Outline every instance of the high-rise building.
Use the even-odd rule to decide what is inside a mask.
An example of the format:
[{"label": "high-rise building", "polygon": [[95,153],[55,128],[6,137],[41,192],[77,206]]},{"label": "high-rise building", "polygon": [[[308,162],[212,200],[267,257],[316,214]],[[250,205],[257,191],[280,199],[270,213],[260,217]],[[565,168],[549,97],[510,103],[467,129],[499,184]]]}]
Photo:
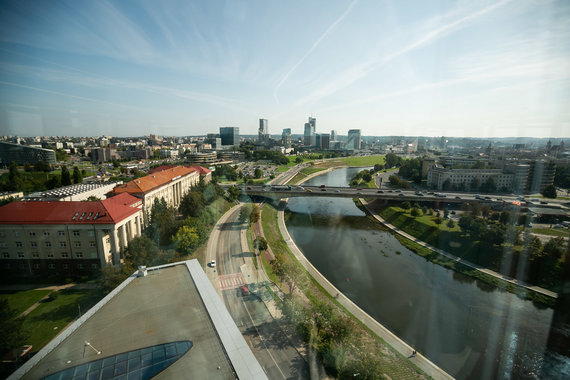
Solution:
[{"label": "high-rise building", "polygon": [[328,150],[330,147],[330,136],[327,134],[321,134],[320,137],[320,141],[319,148],[323,149],[324,150]]},{"label": "high-rise building", "polygon": [[337,134],[336,130],[331,130],[330,135],[330,141],[336,141],[337,135]]},{"label": "high-rise building", "polygon": [[307,146],[316,146],[316,118],[309,117],[309,122],[305,123],[304,136],[304,145]]},{"label": "high-rise building", "polygon": [[268,126],[268,120],[266,119],[259,119],[258,140],[259,143],[265,143],[267,142],[269,137]]},{"label": "high-rise building", "polygon": [[285,128],[287,129],[283,129],[282,136],[282,143],[285,148],[291,148],[292,143],[291,134],[291,128]]},{"label": "high-rise building", "polygon": [[21,165],[26,163],[33,164],[43,161],[51,165],[56,164],[56,157],[55,152],[51,149],[38,148],[15,144],[0,142],[0,164],[4,165],[8,165],[13,161],[17,164]]},{"label": "high-rise building", "polygon": [[223,145],[239,145],[240,140],[239,133],[239,127],[220,127],[220,136],[222,144]]},{"label": "high-rise building", "polygon": [[361,130],[359,129],[352,129],[348,131],[348,139],[346,145],[346,149],[349,150],[359,150],[361,147]]}]

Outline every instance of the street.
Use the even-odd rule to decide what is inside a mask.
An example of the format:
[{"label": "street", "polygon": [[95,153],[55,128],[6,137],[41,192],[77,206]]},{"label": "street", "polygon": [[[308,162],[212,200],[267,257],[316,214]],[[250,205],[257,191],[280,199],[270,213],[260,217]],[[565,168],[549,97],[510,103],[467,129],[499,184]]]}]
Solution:
[{"label": "street", "polygon": [[[217,264],[215,268],[208,266],[205,270],[217,289],[236,324],[240,330],[254,354],[270,379],[290,379],[309,378],[309,368],[307,362],[290,343],[287,337],[280,327],[280,322],[273,319],[262,299],[267,299],[272,297],[263,284],[256,282],[250,277],[246,279],[247,276],[254,276],[255,268],[247,269],[241,267],[253,266],[247,258],[254,255],[249,252],[243,252],[241,244],[241,231],[247,226],[238,222],[239,212],[239,207],[229,212],[229,217],[218,224],[215,231],[216,238],[210,240],[210,244],[216,244],[212,249],[208,248],[208,255],[214,255]],[[246,283],[250,295],[244,295],[241,289]],[[208,256],[208,262],[212,260]]]}]

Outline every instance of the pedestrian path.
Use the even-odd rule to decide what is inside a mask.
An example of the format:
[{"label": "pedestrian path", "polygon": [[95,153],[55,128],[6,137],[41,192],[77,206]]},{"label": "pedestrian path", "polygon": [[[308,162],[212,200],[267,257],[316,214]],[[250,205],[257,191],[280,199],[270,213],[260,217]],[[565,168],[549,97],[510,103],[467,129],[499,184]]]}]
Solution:
[{"label": "pedestrian path", "polygon": [[487,268],[478,265],[465,260],[440,249],[420,240],[413,236],[403,231],[399,228],[389,223],[368,206],[368,202],[362,198],[358,198],[362,204],[373,217],[385,226],[391,230],[408,239],[413,241],[418,244],[444,256],[450,259],[477,270],[488,275],[535,292],[553,298],[557,298],[558,294],[552,291],[536,286],[531,285],[517,279],[505,277],[504,275]]}]

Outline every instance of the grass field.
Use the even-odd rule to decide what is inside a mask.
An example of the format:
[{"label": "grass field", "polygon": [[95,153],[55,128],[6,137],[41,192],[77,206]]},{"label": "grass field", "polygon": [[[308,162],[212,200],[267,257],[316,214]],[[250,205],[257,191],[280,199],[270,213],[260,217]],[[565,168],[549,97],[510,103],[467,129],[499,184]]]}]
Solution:
[{"label": "grass field", "polygon": [[373,166],[376,164],[385,164],[384,155],[377,155],[373,156],[353,157],[338,158],[334,161],[339,161],[343,164],[349,166],[363,166],[361,167],[369,166]]},{"label": "grass field", "polygon": [[79,316],[79,307],[81,308],[81,312],[84,313],[97,302],[101,299],[101,294],[96,290],[62,290],[54,300],[42,303],[24,318],[23,329],[28,335],[27,344],[33,345],[33,352],[37,352],[67,326],[71,322]]},{"label": "grass field", "polygon": [[538,228],[531,228],[533,233],[546,235],[558,237],[570,237],[570,232],[566,229],[558,229]]},{"label": "grass field", "polygon": [[51,290],[29,290],[25,291],[17,291],[9,292],[5,291],[0,293],[0,299],[6,299],[10,308],[16,311],[18,315],[26,310],[45,296],[52,292]]}]

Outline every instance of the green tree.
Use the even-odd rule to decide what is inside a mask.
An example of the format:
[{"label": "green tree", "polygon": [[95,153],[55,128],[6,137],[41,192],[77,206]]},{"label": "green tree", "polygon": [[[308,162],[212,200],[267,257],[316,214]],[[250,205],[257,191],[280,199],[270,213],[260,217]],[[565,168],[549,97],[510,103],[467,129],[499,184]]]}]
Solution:
[{"label": "green tree", "polygon": [[410,202],[408,201],[406,201],[401,203],[401,207],[405,210],[409,210],[411,207]]},{"label": "green tree", "polygon": [[83,179],[82,173],[81,172],[77,166],[74,167],[73,176],[73,182],[76,184],[81,183]]},{"label": "green tree", "polygon": [[27,172],[32,172],[33,170],[33,169],[29,162],[25,162],[24,167],[24,171]]},{"label": "green tree", "polygon": [[159,255],[159,250],[155,243],[149,237],[142,235],[132,239],[125,250],[123,255],[125,263],[133,270],[142,265],[149,266],[156,264],[156,261]]},{"label": "green tree", "polygon": [[230,201],[236,200],[239,197],[240,191],[237,187],[231,186],[233,187],[228,188],[228,197]]},{"label": "green tree", "polygon": [[447,228],[448,227],[451,229],[455,227],[455,223],[453,219],[449,219],[446,224],[447,224]]},{"label": "green tree", "polygon": [[434,222],[437,226],[439,228],[443,221],[441,218],[441,216],[440,218],[439,216],[435,218],[434,221]]},{"label": "green tree", "polygon": [[372,175],[370,173],[367,173],[363,174],[362,178],[364,182],[370,182],[372,179]]},{"label": "green tree", "polygon": [[61,182],[62,186],[66,186],[71,185],[71,176],[69,171],[66,165],[63,165],[61,169]]},{"label": "green tree", "polygon": [[415,207],[413,208],[412,208],[410,212],[411,216],[415,218],[415,217],[419,216],[419,209]]},{"label": "green tree", "polygon": [[21,178],[20,172],[18,170],[16,163],[12,160],[9,167],[8,182],[7,184],[8,190],[15,191],[19,191],[21,190],[23,186],[23,182]]},{"label": "green tree", "polygon": [[265,238],[261,236],[258,236],[254,241],[254,247],[261,252],[262,251],[264,251],[268,249],[268,244]]},{"label": "green tree", "polygon": [[298,164],[303,162],[303,159],[300,157],[296,157],[295,162]]},{"label": "green tree", "polygon": [[253,208],[251,204],[246,204],[240,208],[239,221],[242,223],[248,222],[249,223],[251,215]]},{"label": "green tree", "polygon": [[505,210],[502,210],[499,217],[499,222],[506,225],[506,224],[510,223],[511,218],[511,214],[509,211]]},{"label": "green tree", "polygon": [[17,312],[9,307],[8,301],[5,299],[0,299],[0,323],[2,327],[0,330],[0,354],[2,355],[24,344],[27,337],[27,335],[23,328],[23,318],[17,318]]},{"label": "green tree", "polygon": [[259,168],[256,168],[254,171],[254,178],[259,179],[263,175],[263,171]]},{"label": "green tree", "polygon": [[258,206],[254,204],[253,206],[252,204],[251,212],[249,218],[251,223],[255,224],[260,218],[260,211]]},{"label": "green tree", "polygon": [[384,165],[380,164],[375,164],[374,167],[374,172],[376,172],[380,171],[384,169]]},{"label": "green tree", "polygon": [[59,161],[66,161],[68,160],[68,156],[67,152],[62,149],[55,149],[56,156],[56,160]]},{"label": "green tree", "polygon": [[198,246],[200,239],[196,229],[188,226],[184,224],[177,232],[173,237],[172,240],[176,243],[177,251],[182,254],[191,254],[194,249]]},{"label": "green tree", "polygon": [[480,186],[480,181],[478,178],[474,177],[471,182],[470,187],[470,191],[476,192],[474,191],[479,191],[481,184]]},{"label": "green tree", "polygon": [[51,169],[50,165],[48,164],[44,161],[38,161],[34,166],[34,170],[36,171],[49,172]]},{"label": "green tree", "polygon": [[553,184],[549,184],[551,185],[548,185],[543,189],[541,193],[544,197],[549,198],[556,198],[557,196],[556,188]]},{"label": "green tree", "polygon": [[204,202],[201,194],[195,191],[191,191],[184,195],[182,199],[179,207],[179,211],[185,218],[189,216],[196,217],[200,214],[204,207]]},{"label": "green tree", "polygon": [[110,292],[123,282],[127,278],[131,275],[134,269],[130,264],[126,263],[120,267],[118,267],[107,265],[102,267],[100,271],[98,280],[98,284],[102,291],[106,294]]},{"label": "green tree", "polygon": [[402,158],[392,153],[388,153],[385,157],[385,167],[387,168],[391,168],[397,166],[398,166],[401,164]]}]

